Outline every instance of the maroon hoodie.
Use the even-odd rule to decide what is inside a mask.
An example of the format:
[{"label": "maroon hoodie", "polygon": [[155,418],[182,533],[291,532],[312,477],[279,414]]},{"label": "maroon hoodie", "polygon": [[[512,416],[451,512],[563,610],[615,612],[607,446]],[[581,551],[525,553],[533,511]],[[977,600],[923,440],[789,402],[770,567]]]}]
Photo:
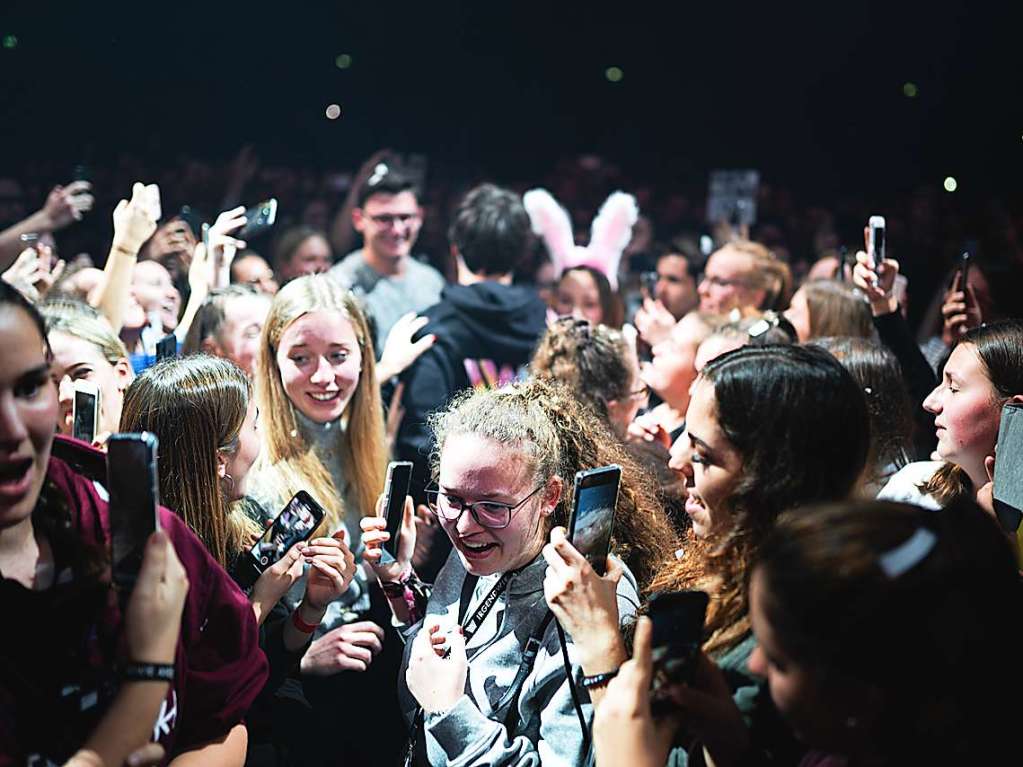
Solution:
[{"label": "maroon hoodie", "polygon": [[[36,592],[0,577],[0,604],[5,615],[0,633],[0,767],[11,765],[62,763],[86,741],[116,693],[118,684],[115,662],[125,658],[120,611],[108,581],[85,577],[71,564],[82,546],[108,552],[110,530],[107,504],[93,482],[56,457],[50,458],[44,494],[67,502],[69,536],[51,536],[57,573],[54,587]],[[221,737],[241,721],[267,679],[267,662],[258,645],[257,627],[247,598],[182,521],[172,511],[160,508],[160,521],[185,569],[190,586],[184,610],[175,663],[175,678],[153,728],[153,738],[164,746],[168,761],[183,751]]]}]

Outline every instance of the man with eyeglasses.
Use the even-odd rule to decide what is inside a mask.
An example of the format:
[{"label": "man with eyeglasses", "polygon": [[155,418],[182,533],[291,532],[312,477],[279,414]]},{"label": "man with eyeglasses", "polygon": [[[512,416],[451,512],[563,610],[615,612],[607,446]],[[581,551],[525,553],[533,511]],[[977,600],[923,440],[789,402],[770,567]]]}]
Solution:
[{"label": "man with eyeglasses", "polygon": [[388,333],[400,317],[410,312],[420,312],[438,301],[445,280],[437,270],[411,256],[411,252],[422,225],[422,212],[412,180],[381,161],[358,191],[352,221],[355,229],[363,235],[364,247],[348,255],[330,270],[329,274],[360,296],[375,326],[376,348],[380,348]]}]

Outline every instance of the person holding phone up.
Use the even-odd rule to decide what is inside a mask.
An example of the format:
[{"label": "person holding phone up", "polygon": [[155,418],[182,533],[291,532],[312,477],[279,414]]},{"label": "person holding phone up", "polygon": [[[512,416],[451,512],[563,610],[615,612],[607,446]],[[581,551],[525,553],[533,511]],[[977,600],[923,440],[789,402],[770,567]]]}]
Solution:
[{"label": "person holding phone up", "polygon": [[[741,712],[757,723],[771,720],[763,704],[763,680],[748,670],[747,663],[754,646],[748,610],[747,569],[779,514],[788,509],[846,498],[855,490],[867,458],[869,427],[864,395],[849,373],[829,354],[817,348],[793,346],[746,347],[723,354],[706,364],[695,383],[686,416],[686,431],[672,446],[670,466],[686,480],[689,496],[685,508],[693,527],[679,558],[666,564],[651,582],[652,591],[703,590],[710,594],[703,644],[705,668],[712,660],[726,675],[728,688]],[[659,757],[651,763],[685,765],[691,744],[715,739],[717,720],[704,715],[700,702],[712,692],[717,676],[699,673],[699,665],[687,697],[677,695],[682,683],[667,686],[665,694],[675,701],[657,718],[643,723],[647,733],[656,733],[653,748]],[[608,617],[599,618],[600,606],[598,585],[590,574],[561,609],[572,614],[569,621],[607,625]],[[587,652],[602,655],[615,670],[628,656],[620,639],[610,650],[600,643]],[[757,727],[774,748],[775,730]],[[600,706],[615,698],[613,680]]]},{"label": "person holding phone up", "polygon": [[[407,500],[396,561],[383,562],[381,545],[389,539],[384,518],[366,518],[362,522],[366,561],[370,563],[388,596],[399,630],[408,641],[398,685],[403,711],[413,732],[409,763],[439,765],[584,764],[584,735],[572,698],[578,692],[584,724],[588,725],[590,705],[585,690],[573,690],[581,681],[580,657],[573,641],[567,645],[568,668],[544,598],[544,582],[549,570],[543,549],[552,528],[566,523],[570,501],[566,479],[580,469],[617,462],[623,469],[614,546],[647,577],[657,562],[670,555],[672,535],[648,489],[649,484],[607,429],[560,384],[533,380],[496,389],[466,392],[430,420],[439,450],[435,462],[436,489],[428,493],[433,511],[454,547],[431,592],[417,580],[410,563],[416,536],[411,500]],[[636,613],[639,601],[638,582],[626,565],[615,560],[600,588],[616,613],[611,632]]]},{"label": "person holding phone up", "polygon": [[[97,482],[51,455],[58,408],[57,392],[49,371],[51,356],[40,314],[13,289],[0,283],[0,413],[0,594],[7,613],[25,628],[3,632],[0,647],[0,753],[18,763],[62,763],[80,749],[105,714],[115,710],[115,698],[126,684],[155,678],[166,684],[152,736],[163,747],[171,764],[181,757],[240,767],[245,758],[246,730],[242,720],[266,679],[266,660],[258,648],[256,624],[245,596],[216,563],[196,536],[169,510],[160,508],[159,521],[191,584],[181,616],[181,632],[172,655],[142,653],[130,633],[109,578],[109,507]],[[81,446],[80,451],[94,457],[96,452]]]}]

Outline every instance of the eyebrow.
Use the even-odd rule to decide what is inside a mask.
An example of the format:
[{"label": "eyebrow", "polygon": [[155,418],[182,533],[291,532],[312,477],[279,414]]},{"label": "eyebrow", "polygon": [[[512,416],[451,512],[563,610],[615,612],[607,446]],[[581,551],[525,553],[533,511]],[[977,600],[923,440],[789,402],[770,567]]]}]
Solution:
[{"label": "eyebrow", "polygon": [[687,431],[690,441],[699,445],[709,452],[714,452],[713,448],[710,445],[700,438],[688,431]]},{"label": "eyebrow", "polygon": [[49,376],[51,368],[50,363],[43,363],[43,364],[25,371],[18,375],[16,380],[21,380],[38,376],[40,377]]}]

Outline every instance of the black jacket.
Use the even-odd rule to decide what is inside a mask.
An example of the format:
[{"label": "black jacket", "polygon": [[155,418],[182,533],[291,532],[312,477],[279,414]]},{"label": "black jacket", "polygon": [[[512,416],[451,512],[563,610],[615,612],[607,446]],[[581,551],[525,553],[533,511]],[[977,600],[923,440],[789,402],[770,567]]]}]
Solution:
[{"label": "black jacket", "polygon": [[520,376],[545,328],[546,306],[531,288],[486,281],[467,286],[453,285],[442,290],[441,301],[425,312],[430,321],[421,334],[435,334],[438,341],[401,376],[405,386],[402,402],[405,412],[398,434],[395,451],[398,459],[414,461],[413,496],[420,503],[429,480],[428,457],[432,442],[425,422],[429,414],[445,406],[454,394],[468,387],[487,388],[500,385]]}]

